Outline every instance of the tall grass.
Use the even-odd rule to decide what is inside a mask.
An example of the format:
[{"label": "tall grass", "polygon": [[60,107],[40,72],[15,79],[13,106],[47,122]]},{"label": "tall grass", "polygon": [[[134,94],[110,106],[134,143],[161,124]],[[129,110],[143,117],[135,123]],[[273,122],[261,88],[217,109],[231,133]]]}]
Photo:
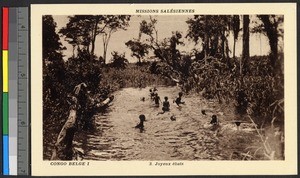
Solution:
[{"label": "tall grass", "polygon": [[151,74],[148,69],[149,67],[147,64],[143,65],[130,64],[124,69],[120,69],[107,67],[103,68],[102,75],[103,75],[99,87],[109,87],[111,91],[115,91],[121,88],[133,87],[138,88],[143,88],[149,86],[157,86],[161,85],[172,86],[176,84],[173,82],[168,78],[162,75],[158,74]]}]

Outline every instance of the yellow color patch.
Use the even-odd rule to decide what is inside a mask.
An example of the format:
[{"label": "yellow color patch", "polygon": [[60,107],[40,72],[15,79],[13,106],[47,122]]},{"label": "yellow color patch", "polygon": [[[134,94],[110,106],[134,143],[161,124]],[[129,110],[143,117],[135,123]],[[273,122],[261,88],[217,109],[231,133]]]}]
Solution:
[{"label": "yellow color patch", "polygon": [[8,50],[4,50],[2,51],[3,59],[2,57],[3,63],[3,67],[2,65],[3,69],[3,92],[8,92]]}]

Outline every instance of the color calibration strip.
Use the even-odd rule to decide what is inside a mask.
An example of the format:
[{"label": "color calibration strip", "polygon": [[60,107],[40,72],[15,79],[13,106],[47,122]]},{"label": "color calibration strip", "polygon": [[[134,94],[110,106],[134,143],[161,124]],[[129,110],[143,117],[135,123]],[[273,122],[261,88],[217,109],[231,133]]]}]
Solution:
[{"label": "color calibration strip", "polygon": [[8,56],[9,60],[8,64],[9,69],[8,74],[9,96],[9,102],[8,100],[9,108],[9,131],[8,129],[9,135],[9,174],[12,175],[17,175],[17,152],[18,144],[17,146],[18,126],[18,118],[17,120],[18,108],[17,98],[18,96],[18,79],[17,81],[18,73],[18,42],[17,37],[18,39],[17,26],[17,8],[11,8],[10,6],[9,11],[9,43],[8,41],[9,54]]},{"label": "color calibration strip", "polygon": [[3,150],[3,175],[9,175],[9,123],[8,119],[9,120],[8,116],[9,110],[8,99],[9,101],[8,94],[8,59],[9,61],[8,56],[9,51],[8,47],[9,33],[9,22],[8,24],[9,18],[9,8],[7,7],[3,7],[2,12],[2,58],[3,84],[3,91],[2,95],[3,95],[2,99],[3,103],[2,102],[3,112],[2,121]]},{"label": "color calibration strip", "polygon": [[29,34],[28,7],[3,7],[2,10],[2,57],[2,86],[3,84],[2,93],[2,113],[1,128],[2,136],[0,141],[2,145],[0,155],[1,170],[3,175],[30,175],[30,143],[29,139],[30,133],[29,110],[29,68],[29,53],[28,49],[29,43]]}]

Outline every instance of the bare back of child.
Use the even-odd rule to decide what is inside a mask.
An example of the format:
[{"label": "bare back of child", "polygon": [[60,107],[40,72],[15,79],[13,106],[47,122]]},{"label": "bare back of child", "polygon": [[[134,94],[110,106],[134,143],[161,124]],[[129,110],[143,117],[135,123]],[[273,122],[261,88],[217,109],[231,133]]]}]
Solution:
[{"label": "bare back of child", "polygon": [[164,97],[165,101],[163,103],[162,112],[160,112],[156,115],[163,114],[168,111],[170,111],[170,104],[168,100],[168,97]]}]

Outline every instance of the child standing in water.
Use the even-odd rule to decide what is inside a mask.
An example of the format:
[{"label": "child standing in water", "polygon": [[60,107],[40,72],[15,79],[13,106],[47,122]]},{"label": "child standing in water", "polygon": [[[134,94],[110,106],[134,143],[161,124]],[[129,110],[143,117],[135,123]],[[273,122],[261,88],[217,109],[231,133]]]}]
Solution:
[{"label": "child standing in water", "polygon": [[163,109],[162,107],[163,112],[170,111],[170,104],[168,100],[168,97],[164,97],[165,101],[163,103]]},{"label": "child standing in water", "polygon": [[150,99],[153,100],[154,98],[154,93],[152,89],[149,90],[150,94]]},{"label": "child standing in water", "polygon": [[158,107],[159,107],[159,103],[161,102],[160,98],[157,93],[155,93],[154,98],[155,106]]},{"label": "child standing in water", "polygon": [[153,101],[155,97],[155,93],[156,95],[158,90],[157,90],[155,86],[154,88],[149,90],[150,92],[150,96]]},{"label": "child standing in water", "polygon": [[164,100],[162,110],[163,112],[157,114],[157,115],[162,114],[163,114],[168,111],[170,111],[170,104],[168,100],[168,97],[164,97],[165,101]]}]

